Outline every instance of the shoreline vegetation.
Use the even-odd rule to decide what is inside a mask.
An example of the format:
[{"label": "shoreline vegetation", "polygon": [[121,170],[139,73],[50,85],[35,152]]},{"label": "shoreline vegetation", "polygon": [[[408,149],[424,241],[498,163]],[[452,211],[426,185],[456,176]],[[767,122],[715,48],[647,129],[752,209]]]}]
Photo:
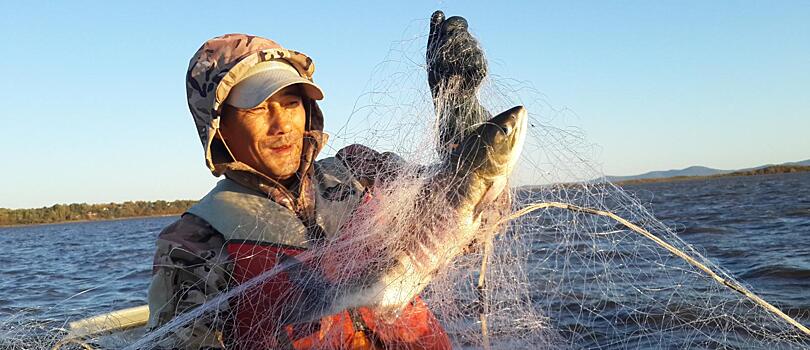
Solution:
[{"label": "shoreline vegetation", "polygon": [[[111,220],[133,218],[179,215],[197,202],[193,200],[181,200],[169,201],[159,200],[157,201],[129,201],[122,203],[92,204],[58,204],[48,207],[25,209],[12,209],[0,208],[0,227],[24,226],[76,222]],[[701,180],[740,176],[753,176],[788,173],[810,172],[810,166],[790,165],[775,165],[757,169],[706,176],[681,176],[662,178],[628,180],[615,182],[616,185],[627,185]]]},{"label": "shoreline vegetation", "polygon": [[731,177],[744,176],[754,176],[780,174],[806,172],[810,172],[810,166],[792,165],[774,165],[755,169],[705,176],[680,176],[661,178],[639,179],[629,180],[614,182],[617,185],[629,185],[651,183],[657,183],[674,182],[687,181],[702,180]]},{"label": "shoreline vegetation", "polygon": [[198,201],[190,200],[178,200],[172,201],[158,200],[156,201],[129,201],[121,203],[91,204],[84,203],[76,204],[58,204],[48,207],[24,209],[12,209],[0,208],[0,227],[23,226],[74,222],[97,221],[146,217],[152,217],[176,215],[180,215]]}]

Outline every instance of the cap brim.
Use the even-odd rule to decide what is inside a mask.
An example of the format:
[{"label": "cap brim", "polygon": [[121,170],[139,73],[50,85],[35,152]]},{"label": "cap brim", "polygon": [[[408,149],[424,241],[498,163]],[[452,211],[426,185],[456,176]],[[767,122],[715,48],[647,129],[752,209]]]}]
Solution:
[{"label": "cap brim", "polygon": [[243,109],[254,108],[271,96],[285,88],[292,85],[300,84],[302,88],[303,93],[308,97],[315,100],[321,100],[324,96],[322,91],[317,85],[306,79],[288,70],[276,69],[272,69],[254,74],[241,81],[231,89],[226,100],[227,103],[235,107]]}]

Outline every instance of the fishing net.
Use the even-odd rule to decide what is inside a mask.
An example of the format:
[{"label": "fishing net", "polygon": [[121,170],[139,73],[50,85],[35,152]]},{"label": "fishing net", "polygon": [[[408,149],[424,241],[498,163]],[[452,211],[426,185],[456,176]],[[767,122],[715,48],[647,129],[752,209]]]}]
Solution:
[{"label": "fishing net", "polygon": [[[110,348],[148,349],[193,324],[225,322],[233,316],[233,307],[241,297],[254,295],[259,287],[285,273],[295,283],[284,304],[269,303],[283,309],[295,304],[305,308],[331,298],[374,299],[369,295],[356,296],[358,285],[370,284],[392,269],[392,257],[410,253],[414,261],[437,261],[438,270],[409,270],[396,282],[417,277],[430,282],[424,289],[398,291],[418,293],[447,333],[454,348],[534,349],[555,348],[690,348],[721,349],[754,348],[789,349],[810,347],[810,338],[794,326],[732,288],[741,285],[699,248],[688,244],[654,216],[640,200],[613,184],[595,181],[603,175],[593,166],[593,148],[578,129],[570,127],[570,112],[553,108],[530,84],[498,76],[499,65],[492,66],[477,95],[483,106],[494,115],[520,104],[529,111],[529,127],[520,160],[513,173],[507,212],[499,212],[497,204],[486,210],[483,224],[470,228],[455,212],[456,203],[436,194],[447,193],[456,179],[447,180],[440,175],[447,157],[442,147],[459,139],[438,132],[447,125],[437,121],[436,112],[459,104],[456,84],[445,85],[435,99],[426,83],[424,21],[407,28],[404,40],[394,43],[384,62],[377,67],[348,121],[331,139],[332,153],[348,144],[361,143],[374,149],[391,151],[402,157],[378,175],[374,198],[356,210],[346,212],[343,227],[310,250],[290,258],[146,334],[137,332],[83,338],[84,342]],[[595,215],[593,209],[616,214],[716,272],[724,284],[642,234],[608,216]],[[439,235],[465,229],[475,230],[475,239],[465,242],[436,240],[442,244],[414,244],[414,233]],[[30,348],[30,338],[25,344],[10,342],[25,324],[14,320],[4,323],[0,336],[8,347]],[[408,303],[375,311],[381,321],[408,318]],[[546,202],[565,203],[593,211],[548,207],[517,216],[513,214],[531,205]],[[286,315],[257,305],[273,325]],[[33,340],[41,347],[55,342],[60,335],[49,334]],[[257,334],[279,332],[273,329],[259,329]],[[330,336],[346,336],[346,332],[326,333]],[[389,283],[389,291],[404,284]],[[301,323],[312,321],[301,315]],[[64,344],[78,349],[81,344]],[[487,56],[498,58],[497,51]]]}]

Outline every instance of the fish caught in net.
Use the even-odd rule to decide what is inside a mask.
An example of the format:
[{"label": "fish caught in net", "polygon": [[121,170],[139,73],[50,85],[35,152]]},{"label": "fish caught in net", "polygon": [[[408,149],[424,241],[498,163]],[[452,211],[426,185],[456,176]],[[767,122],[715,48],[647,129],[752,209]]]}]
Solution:
[{"label": "fish caught in net", "polygon": [[[347,308],[366,308],[382,321],[409,317],[406,306],[418,295],[448,334],[454,348],[532,349],[591,348],[797,349],[810,347],[810,338],[804,331],[732,288],[746,288],[698,248],[686,243],[631,194],[610,183],[589,181],[603,176],[590,163],[591,148],[580,132],[565,125],[566,111],[552,108],[527,84],[492,75],[480,45],[469,34],[466,20],[436,14],[427,25],[409,28],[410,36],[396,43],[374,75],[346,125],[332,139],[333,147],[357,143],[376,149],[391,151],[389,166],[371,173],[375,184],[373,195],[356,210],[346,214],[340,229],[301,254],[283,257],[280,263],[151,332],[136,331],[83,337],[82,342],[58,344],[64,348],[80,348],[86,344],[109,348],[148,349],[161,345],[161,339],[194,322],[227,322],[233,315],[222,311],[250,307],[261,308],[253,330],[257,336],[313,326],[313,321]],[[65,334],[32,331],[33,326],[12,320],[0,325],[1,346],[46,349]],[[612,217],[593,214],[597,211],[614,213],[717,274],[717,278]],[[262,300],[261,291],[283,274],[289,282],[283,300]],[[573,210],[550,206],[520,215],[515,213],[534,204],[554,202],[590,210]],[[325,333],[324,337],[344,337],[343,332]],[[511,187],[503,180],[512,174]],[[458,54],[459,50],[471,50],[473,54]],[[234,348],[251,346],[231,343]]]}]

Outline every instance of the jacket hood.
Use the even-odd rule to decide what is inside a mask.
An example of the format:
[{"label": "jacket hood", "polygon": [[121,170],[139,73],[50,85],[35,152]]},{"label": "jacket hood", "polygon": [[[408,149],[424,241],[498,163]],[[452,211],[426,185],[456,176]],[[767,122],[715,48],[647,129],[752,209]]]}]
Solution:
[{"label": "jacket hood", "polygon": [[[284,48],[272,40],[245,34],[227,34],[207,40],[191,58],[186,75],[187,102],[203,147],[206,164],[214,176],[219,176],[228,171],[239,171],[262,175],[245,164],[233,159],[219,138],[215,137],[219,129],[221,108],[230,91],[245,75],[250,68],[261,62],[277,59],[283,59],[289,63],[306,79],[311,81],[315,70],[315,65],[309,57],[302,53]],[[299,173],[306,174],[328,136],[323,133],[323,115],[315,100],[305,99],[305,106],[307,113],[307,128]]]}]

